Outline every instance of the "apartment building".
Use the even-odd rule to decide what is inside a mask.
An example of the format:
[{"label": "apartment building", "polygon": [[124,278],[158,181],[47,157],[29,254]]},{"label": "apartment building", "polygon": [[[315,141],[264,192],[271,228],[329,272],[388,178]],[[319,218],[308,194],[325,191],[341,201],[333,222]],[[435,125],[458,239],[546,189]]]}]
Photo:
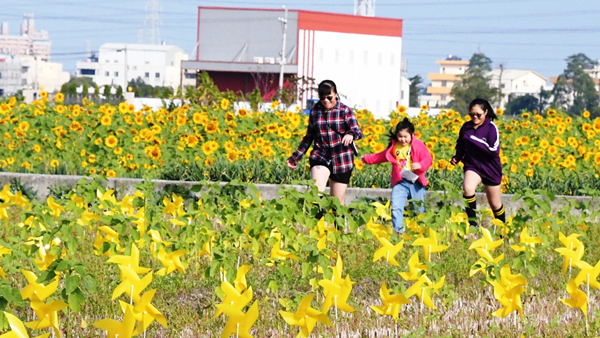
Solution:
[{"label": "apartment building", "polygon": [[501,101],[499,107],[504,109],[509,101],[519,96],[528,94],[537,97],[539,94],[541,89],[547,89],[547,79],[536,72],[531,70],[502,69],[495,69],[490,72],[486,73],[490,80],[491,87],[500,88],[502,95]]},{"label": "apartment building", "polygon": [[23,22],[21,26],[21,35],[9,35],[9,26],[7,22],[0,23],[0,53],[25,56],[26,55],[36,56],[45,61],[50,61],[51,42],[49,38],[48,32],[43,30],[37,31],[35,27],[34,16],[30,12],[23,15]]},{"label": "apartment building", "polygon": [[453,99],[450,94],[452,88],[455,82],[460,80],[459,76],[464,74],[468,68],[469,64],[469,61],[464,61],[455,56],[450,55],[444,60],[436,60],[436,63],[440,65],[440,69],[438,73],[428,73],[428,79],[431,80],[431,85],[427,87],[427,94],[429,94],[426,98],[430,107],[444,107]]}]

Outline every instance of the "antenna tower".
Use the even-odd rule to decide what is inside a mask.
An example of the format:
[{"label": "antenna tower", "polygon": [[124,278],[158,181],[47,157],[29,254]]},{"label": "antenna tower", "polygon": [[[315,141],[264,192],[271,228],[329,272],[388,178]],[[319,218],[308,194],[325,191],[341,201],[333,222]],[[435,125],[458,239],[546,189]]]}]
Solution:
[{"label": "antenna tower", "polygon": [[144,25],[147,30],[147,34],[149,37],[148,42],[151,44],[160,44],[160,33],[159,26],[162,24],[159,18],[159,13],[162,9],[158,1],[159,0],[151,0],[146,3],[145,9],[146,13],[146,17],[144,21]]},{"label": "antenna tower", "polygon": [[375,15],[375,0],[355,0],[355,9],[354,14],[358,16],[365,16],[374,17]]}]

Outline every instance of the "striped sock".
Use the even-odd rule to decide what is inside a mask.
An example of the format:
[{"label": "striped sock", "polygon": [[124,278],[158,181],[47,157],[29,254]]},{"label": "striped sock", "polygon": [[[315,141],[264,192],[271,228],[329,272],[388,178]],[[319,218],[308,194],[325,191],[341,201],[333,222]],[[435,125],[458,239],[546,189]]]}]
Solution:
[{"label": "striped sock", "polygon": [[469,219],[469,224],[474,227],[478,227],[478,225],[476,221],[476,197],[475,195],[469,196],[463,195],[463,197],[467,203],[465,210]]},{"label": "striped sock", "polygon": [[502,205],[498,210],[494,210],[493,212],[494,218],[501,220],[504,224],[505,220],[505,207]]}]

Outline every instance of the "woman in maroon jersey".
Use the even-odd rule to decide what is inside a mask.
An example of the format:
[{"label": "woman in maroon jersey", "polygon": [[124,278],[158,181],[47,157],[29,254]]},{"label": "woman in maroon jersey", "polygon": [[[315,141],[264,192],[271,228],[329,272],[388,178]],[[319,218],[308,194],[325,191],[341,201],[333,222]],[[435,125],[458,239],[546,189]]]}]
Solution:
[{"label": "woman in maroon jersey", "polygon": [[478,185],[483,183],[489,204],[492,209],[495,218],[505,222],[505,210],[501,200],[501,191],[502,169],[500,158],[500,138],[497,126],[492,121],[497,117],[488,101],[484,99],[474,99],[469,105],[469,114],[471,121],[465,122],[460,130],[456,145],[456,152],[450,163],[455,165],[462,161],[464,165],[464,180],[463,185],[464,197],[468,204],[466,211],[471,226],[477,227],[476,216],[476,201],[475,192]]},{"label": "woman in maroon jersey", "polygon": [[306,134],[297,149],[287,160],[288,167],[294,170],[312,143],[313,147],[309,159],[311,171],[311,178],[315,180],[319,191],[324,191],[328,181],[330,185],[330,194],[339,199],[340,203],[344,205],[346,191],[348,186],[354,165],[354,156],[350,144],[355,140],[361,139],[363,135],[353,111],[347,106],[340,102],[336,85],[332,80],[323,80],[318,87],[318,92],[320,100],[311,110]]}]

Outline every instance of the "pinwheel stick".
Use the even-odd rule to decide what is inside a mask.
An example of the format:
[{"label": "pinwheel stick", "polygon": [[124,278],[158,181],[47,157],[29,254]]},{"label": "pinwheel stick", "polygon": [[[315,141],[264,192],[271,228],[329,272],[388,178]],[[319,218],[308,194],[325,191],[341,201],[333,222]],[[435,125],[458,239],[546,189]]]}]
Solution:
[{"label": "pinwheel stick", "polygon": [[337,295],[334,296],[334,300],[335,310],[336,320],[338,320],[338,315],[337,300]]},{"label": "pinwheel stick", "polygon": [[[589,283],[590,276],[588,272],[587,277],[587,296],[586,294],[588,301],[588,311],[590,314],[591,316],[593,313],[591,307],[590,296],[589,292],[590,282]],[[586,318],[586,331],[587,329],[587,316]]]},{"label": "pinwheel stick", "polygon": [[389,256],[390,252],[388,249],[387,254],[386,261],[388,264],[389,266]]},{"label": "pinwheel stick", "polygon": [[431,262],[431,243],[429,246],[428,259],[428,261]]},{"label": "pinwheel stick", "polygon": [[237,323],[236,334],[236,338],[239,338],[239,325],[241,324]]}]

